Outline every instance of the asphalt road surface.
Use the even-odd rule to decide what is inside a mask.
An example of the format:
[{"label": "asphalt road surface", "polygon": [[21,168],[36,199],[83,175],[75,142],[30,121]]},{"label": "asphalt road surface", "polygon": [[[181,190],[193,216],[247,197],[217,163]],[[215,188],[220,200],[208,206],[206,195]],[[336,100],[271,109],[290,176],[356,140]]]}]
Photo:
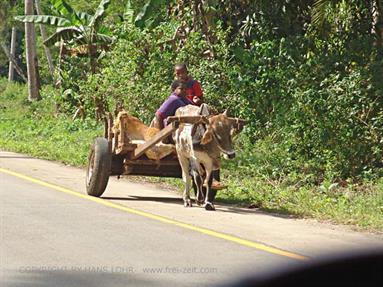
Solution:
[{"label": "asphalt road surface", "polygon": [[35,159],[14,153],[0,151],[0,286],[213,286],[232,281],[242,276],[258,274],[275,268],[303,264],[321,255],[370,247],[383,248],[383,235],[355,232],[346,227],[329,225],[310,220],[301,220],[228,205],[216,205],[217,211],[210,213],[199,207],[184,208],[179,194],[173,191],[160,189],[152,184],[132,182],[128,178],[120,180],[111,179],[104,195],[99,199],[87,196],[85,192],[85,171],[53,162]]}]

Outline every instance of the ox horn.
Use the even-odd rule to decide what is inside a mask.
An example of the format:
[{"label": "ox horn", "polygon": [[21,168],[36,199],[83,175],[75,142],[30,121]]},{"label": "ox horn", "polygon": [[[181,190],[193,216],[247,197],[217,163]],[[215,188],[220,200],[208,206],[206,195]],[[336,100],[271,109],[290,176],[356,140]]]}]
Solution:
[{"label": "ox horn", "polygon": [[224,116],[227,116],[227,108],[223,113]]},{"label": "ox horn", "polygon": [[229,120],[233,122],[243,124],[243,125],[246,124],[246,120],[239,118],[228,117]]},{"label": "ox horn", "polygon": [[242,131],[244,127],[245,123],[246,125],[246,120],[238,118],[236,118],[228,117],[229,121],[231,121],[233,125],[235,125],[234,127],[237,131],[238,132]]}]

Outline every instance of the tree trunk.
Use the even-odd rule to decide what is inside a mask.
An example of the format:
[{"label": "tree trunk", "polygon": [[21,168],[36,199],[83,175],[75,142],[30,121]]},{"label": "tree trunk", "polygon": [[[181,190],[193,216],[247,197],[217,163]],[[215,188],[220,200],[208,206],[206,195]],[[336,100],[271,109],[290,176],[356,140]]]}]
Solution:
[{"label": "tree trunk", "polygon": [[10,81],[10,82],[14,80],[14,65],[12,59],[11,61],[12,57],[14,60],[15,56],[16,40],[16,28],[14,27],[12,27],[10,53],[10,58],[11,58],[9,62],[9,68],[8,81]]},{"label": "tree trunk", "polygon": [[59,56],[58,60],[57,69],[58,75],[55,83],[55,87],[57,88],[61,87],[62,83],[62,78],[63,80],[61,65],[62,67],[62,60],[63,56],[64,44],[63,40],[61,38],[59,52]]},{"label": "tree trunk", "polygon": [[379,50],[382,49],[383,43],[383,13],[382,9],[383,9],[382,5],[381,0],[374,0],[372,4],[372,33],[375,34],[376,40],[375,45],[376,43],[376,46]]},{"label": "tree trunk", "polygon": [[[39,93],[39,89],[37,69],[37,58],[35,38],[35,31],[33,23],[25,23],[25,31],[26,53],[27,70],[28,78],[28,101],[40,100],[41,98]],[[25,15],[33,15],[33,0],[25,0]]]},{"label": "tree trunk", "polygon": [[[36,76],[36,84],[38,91],[41,89],[41,85],[40,78],[39,69],[37,53],[36,48],[36,42],[37,44],[36,35],[37,37],[36,32],[34,28],[32,35],[33,35],[32,43],[33,41],[35,50],[34,64]],[[31,0],[33,1],[35,0]]]},{"label": "tree trunk", "polygon": [[[47,59],[49,70],[52,77],[53,80],[54,78],[54,68],[52,58],[52,56],[49,48],[44,44],[44,48]],[[40,30],[43,42],[44,43],[47,38],[46,29],[45,31],[45,26],[40,24]],[[40,0],[35,0],[35,6],[37,14],[37,15],[41,15],[43,14],[41,10],[40,4]]]},{"label": "tree trunk", "polygon": [[27,82],[27,78],[24,74],[23,70],[19,67],[14,57],[12,57],[5,43],[1,42],[0,41],[0,45],[2,48],[7,57],[8,57],[9,61],[13,63],[13,67],[14,67],[16,71],[25,82]]}]

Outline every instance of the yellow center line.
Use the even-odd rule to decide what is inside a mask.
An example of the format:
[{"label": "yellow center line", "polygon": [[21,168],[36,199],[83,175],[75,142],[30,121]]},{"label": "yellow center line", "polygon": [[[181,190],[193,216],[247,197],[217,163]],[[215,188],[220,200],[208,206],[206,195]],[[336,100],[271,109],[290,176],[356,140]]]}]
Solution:
[{"label": "yellow center line", "polygon": [[181,222],[164,217],[128,207],[113,203],[103,199],[76,192],[69,189],[39,180],[25,175],[1,168],[0,167],[0,172],[20,178],[34,183],[43,186],[68,194],[73,195],[88,200],[116,209],[133,214],[156,220],[165,223],[191,230],[214,237],[219,238],[245,246],[278,255],[298,260],[308,260],[309,257],[272,247],[259,243],[215,231]]}]

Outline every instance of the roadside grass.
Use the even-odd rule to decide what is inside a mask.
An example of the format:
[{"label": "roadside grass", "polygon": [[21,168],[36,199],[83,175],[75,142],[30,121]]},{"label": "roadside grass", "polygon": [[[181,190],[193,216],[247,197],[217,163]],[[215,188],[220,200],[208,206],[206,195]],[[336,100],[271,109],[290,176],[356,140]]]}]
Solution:
[{"label": "roadside grass", "polygon": [[[228,188],[219,192],[217,196],[218,201],[224,202],[246,207],[255,208],[270,212],[287,214],[299,217],[307,217],[339,224],[348,224],[357,229],[375,232],[383,232],[383,178],[374,183],[369,182],[357,185],[353,184],[343,187],[329,184],[318,186],[306,183],[298,185],[291,183],[291,179],[285,178],[276,182],[256,171],[264,168],[257,158],[252,159],[241,162],[241,155],[238,160],[233,162],[225,162],[222,171],[222,178]],[[95,137],[103,134],[103,124],[90,119],[82,120],[72,120],[69,116],[55,113],[54,90],[46,87],[42,90],[43,97],[42,101],[31,103],[27,102],[27,94],[25,85],[15,84],[8,84],[5,79],[0,79],[0,149],[23,153],[45,159],[58,161],[75,166],[85,166],[90,145]],[[181,191],[183,186],[180,179],[147,178],[154,183],[165,183]],[[243,158],[247,154],[242,150]]]},{"label": "roadside grass", "polygon": [[27,93],[25,85],[15,84],[7,84],[0,81],[0,148],[10,151],[24,153],[44,159],[61,161],[66,164],[78,166],[82,166],[86,165],[89,147],[94,137],[102,134],[103,129],[102,124],[90,119],[83,120],[73,120],[68,116],[61,114],[55,115],[55,105],[53,99],[53,91],[46,88],[42,90],[43,100],[31,103],[27,99]]},{"label": "roadside grass", "polygon": [[238,180],[228,180],[228,189],[221,191],[218,195],[218,200],[226,202],[232,202],[253,208],[258,208],[270,212],[289,214],[299,217],[308,217],[332,223],[341,224],[353,225],[355,229],[377,232],[383,232],[383,180],[376,184],[352,185],[341,188],[325,189],[314,186],[304,186],[300,187],[288,186],[283,184],[275,185],[260,179],[253,178]]}]

